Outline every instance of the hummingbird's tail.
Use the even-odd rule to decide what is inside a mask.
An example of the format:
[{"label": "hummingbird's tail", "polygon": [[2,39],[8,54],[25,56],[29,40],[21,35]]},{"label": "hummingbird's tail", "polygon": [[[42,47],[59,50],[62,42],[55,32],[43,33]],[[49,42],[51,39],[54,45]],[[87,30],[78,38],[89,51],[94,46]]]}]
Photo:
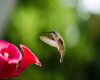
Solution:
[{"label": "hummingbird's tail", "polygon": [[61,64],[63,62],[64,54],[61,54],[60,61]]}]

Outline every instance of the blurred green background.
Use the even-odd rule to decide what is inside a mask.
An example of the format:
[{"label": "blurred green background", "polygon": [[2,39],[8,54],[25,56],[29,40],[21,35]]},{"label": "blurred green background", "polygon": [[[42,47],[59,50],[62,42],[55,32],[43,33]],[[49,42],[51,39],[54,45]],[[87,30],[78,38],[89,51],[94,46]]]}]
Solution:
[{"label": "blurred green background", "polygon": [[[42,63],[43,67],[38,67],[34,65],[32,65],[25,70],[25,71],[20,77],[12,79],[13,80],[100,80],[100,1],[98,0],[0,0],[0,39],[2,39],[10,42],[18,46],[19,48],[19,44],[25,44],[31,50],[36,54]],[[63,38],[65,42],[66,50],[65,54],[64,61],[63,63],[59,63],[59,57],[60,57],[59,53],[56,48],[49,46],[41,41],[40,41],[39,37],[45,32],[50,31],[54,31],[54,30],[59,32]]]}]

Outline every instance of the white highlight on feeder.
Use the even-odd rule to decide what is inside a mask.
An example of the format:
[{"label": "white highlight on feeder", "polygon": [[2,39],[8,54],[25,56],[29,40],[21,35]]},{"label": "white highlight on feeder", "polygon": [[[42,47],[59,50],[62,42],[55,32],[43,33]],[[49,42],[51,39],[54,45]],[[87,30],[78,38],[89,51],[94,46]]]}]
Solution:
[{"label": "white highlight on feeder", "polygon": [[6,52],[5,51],[4,55],[7,59],[9,56],[10,55]]}]

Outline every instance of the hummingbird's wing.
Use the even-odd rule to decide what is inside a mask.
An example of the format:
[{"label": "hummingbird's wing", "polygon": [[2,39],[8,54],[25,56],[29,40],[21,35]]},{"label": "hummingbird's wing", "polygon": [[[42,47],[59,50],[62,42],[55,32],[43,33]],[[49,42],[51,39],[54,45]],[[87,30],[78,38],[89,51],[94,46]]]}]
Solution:
[{"label": "hummingbird's wing", "polygon": [[[64,42],[63,38],[60,36],[60,34],[57,32],[56,31],[52,31],[52,32],[46,32],[46,33],[50,33],[53,36],[53,39],[50,39],[49,37],[43,36],[40,37],[40,38],[43,42],[47,43],[49,45],[53,46],[53,47],[56,47],[60,53],[60,55],[61,57],[60,57],[60,62],[63,62],[64,52],[65,51]],[[53,40],[54,39],[54,40]]]},{"label": "hummingbird's wing", "polygon": [[44,42],[51,46],[56,47],[57,47],[57,45],[55,41],[55,40],[49,38],[45,36],[41,36],[40,39]]}]

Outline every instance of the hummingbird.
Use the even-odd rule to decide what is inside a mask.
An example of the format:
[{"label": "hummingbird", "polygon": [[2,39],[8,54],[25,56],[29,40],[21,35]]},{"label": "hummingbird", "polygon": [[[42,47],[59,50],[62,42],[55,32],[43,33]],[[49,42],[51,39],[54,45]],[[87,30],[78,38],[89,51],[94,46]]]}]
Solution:
[{"label": "hummingbird", "polygon": [[50,33],[52,37],[53,38],[51,38],[47,36],[40,36],[40,39],[44,42],[53,47],[57,48],[60,53],[60,62],[63,62],[63,59],[65,52],[64,40],[63,39],[59,33],[60,32],[53,31],[51,32],[44,32],[46,33]]}]

